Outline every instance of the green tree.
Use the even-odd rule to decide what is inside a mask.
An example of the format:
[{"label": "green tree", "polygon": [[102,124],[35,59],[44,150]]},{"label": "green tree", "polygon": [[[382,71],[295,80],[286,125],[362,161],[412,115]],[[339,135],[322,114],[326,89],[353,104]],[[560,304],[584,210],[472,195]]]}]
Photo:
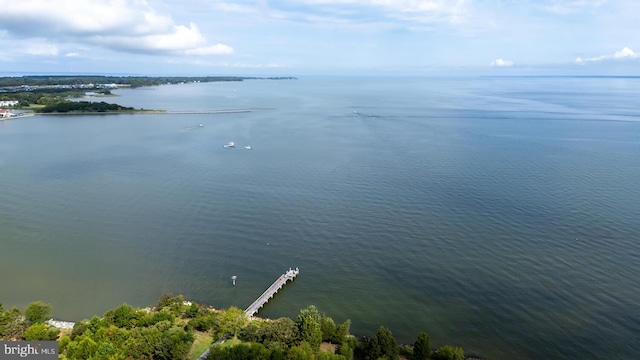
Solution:
[{"label": "green tree", "polygon": [[186,316],[189,318],[195,318],[197,315],[199,311],[198,305],[196,303],[192,303],[186,312]]},{"label": "green tree", "polygon": [[213,360],[269,360],[271,357],[271,352],[261,344],[257,343],[242,343],[237,345],[228,347],[214,346],[211,351],[208,359]]},{"label": "green tree", "polygon": [[215,313],[212,313],[200,316],[199,316],[189,322],[195,330],[200,331],[209,331],[217,325],[219,321],[219,316]]},{"label": "green tree", "polygon": [[112,324],[118,327],[131,329],[135,324],[131,320],[137,317],[133,308],[129,305],[125,303],[115,309],[107,311],[104,315],[104,321],[108,324]]},{"label": "green tree", "polygon": [[24,334],[24,338],[28,341],[45,340],[50,340],[49,337],[48,329],[46,325],[42,323],[35,323],[28,327]]},{"label": "green tree", "polygon": [[315,356],[315,360],[345,360],[344,356],[330,352],[322,351],[321,351]]},{"label": "green tree", "polygon": [[240,328],[244,327],[248,322],[245,312],[237,307],[232,306],[225,311],[220,320],[221,330],[225,333],[230,333],[235,336],[236,336]]},{"label": "green tree", "polygon": [[26,319],[29,324],[39,323],[43,323],[50,318],[51,311],[52,309],[51,305],[45,303],[41,301],[36,301],[31,303],[26,307],[25,311],[25,315]]},{"label": "green tree", "polygon": [[429,336],[425,332],[420,332],[417,337],[413,347],[414,358],[417,360],[426,360],[430,358],[432,353]]},{"label": "green tree", "polygon": [[352,360],[354,357],[354,351],[356,344],[352,343],[351,341],[345,340],[342,344],[339,349],[339,353],[347,360]]},{"label": "green tree", "polygon": [[86,320],[84,321],[76,322],[74,325],[70,336],[71,340],[75,340],[75,338],[79,336],[84,334],[84,333],[87,329],[87,324]]},{"label": "green tree", "polygon": [[[108,326],[112,324],[120,328],[132,329],[145,320],[146,316],[144,310],[137,310],[127,304],[123,304],[114,309],[107,311],[104,315],[104,320],[96,324],[96,326]],[[170,316],[171,321],[173,321],[173,316]]]},{"label": "green tree", "polygon": [[27,323],[23,321],[15,321],[10,323],[6,324],[2,330],[2,338],[8,340],[21,340],[24,338],[24,334],[27,328]]},{"label": "green tree", "polygon": [[111,324],[108,328],[102,328],[101,331],[104,331],[104,340],[111,342],[116,348],[123,348],[124,344],[126,340],[129,336],[129,332],[127,329],[119,328]]},{"label": "green tree", "polygon": [[[263,328],[255,322],[251,322],[246,326],[239,330],[237,338],[244,342],[254,342],[263,343],[262,336],[263,338]],[[269,325],[265,326],[268,327]]]},{"label": "green tree", "polygon": [[348,318],[344,323],[338,325],[335,331],[334,336],[331,340],[332,342],[336,344],[340,344],[344,342],[347,338],[349,335],[350,326],[351,322]]},{"label": "green tree", "polygon": [[285,360],[285,351],[284,353],[283,349],[277,348],[276,349],[272,349],[269,358],[269,360]]},{"label": "green tree", "polygon": [[156,326],[145,328],[134,328],[129,331],[129,335],[123,345],[125,358],[140,359],[148,359],[152,358],[156,349],[162,338],[163,334]]},{"label": "green tree", "polygon": [[269,323],[261,329],[261,337],[266,347],[275,346],[272,344],[276,344],[284,350],[296,345],[300,342],[300,335],[299,330],[295,322],[288,318],[283,317],[275,320]]},{"label": "green tree", "polygon": [[23,339],[24,332],[27,330],[28,325],[23,316],[19,308],[13,306],[11,309],[2,311],[0,314],[0,339],[13,340],[18,340]]},{"label": "green tree", "polygon": [[318,310],[314,305],[311,305],[305,309],[300,310],[297,320],[297,324],[300,332],[300,336],[302,340],[307,342],[313,349],[318,350],[322,340],[322,332],[320,324],[320,316]]},{"label": "green tree", "polygon": [[327,317],[324,313],[321,317],[320,323],[321,327],[322,335],[322,340],[325,341],[331,341],[335,338],[336,332],[336,327],[335,323],[331,317]]},{"label": "green tree", "polygon": [[380,344],[378,339],[374,337],[372,337],[368,342],[365,349],[364,354],[364,359],[367,360],[376,360],[382,358],[382,353]]},{"label": "green tree", "polygon": [[437,350],[431,357],[432,360],[464,360],[464,353],[462,347],[454,347],[450,345],[445,345],[437,349]]},{"label": "green tree", "polygon": [[97,316],[95,314],[89,321],[87,324],[87,329],[91,330],[94,334],[98,332],[101,328],[104,328],[108,326],[108,324]]},{"label": "green tree", "polygon": [[88,336],[82,335],[73,343],[68,346],[67,352],[70,359],[90,359],[94,355],[97,350],[98,346],[96,342]]},{"label": "green tree", "polygon": [[58,341],[59,349],[59,353],[61,354],[66,353],[66,350],[68,346],[71,341],[70,337],[66,335],[63,335]]},{"label": "green tree", "polygon": [[147,326],[148,326],[156,324],[162,321],[168,321],[171,323],[173,323],[176,316],[175,315],[172,311],[172,309],[168,307],[165,307],[161,309],[161,310],[153,312],[151,316],[146,318]]},{"label": "green tree", "polygon": [[98,345],[95,355],[92,359],[95,360],[108,360],[112,359],[116,356],[117,352],[115,348],[112,343],[111,343],[107,341],[100,343],[99,346]]},{"label": "green tree", "polygon": [[370,360],[384,359],[389,360],[394,360],[398,358],[399,350],[394,337],[389,329],[383,326],[380,326],[377,332],[370,340],[366,352],[365,359]]},{"label": "green tree", "polygon": [[194,340],[194,336],[193,333],[185,331],[183,328],[175,326],[164,332],[155,352],[156,358],[169,360],[174,359],[178,360],[186,358],[189,351]]},{"label": "green tree", "polygon": [[342,344],[344,345],[340,345],[340,355],[341,355],[347,360],[353,360],[353,348],[348,344]]},{"label": "green tree", "polygon": [[14,321],[14,319],[11,315],[9,311],[4,311],[2,303],[0,303],[0,339],[4,339],[4,334],[6,326],[10,323]]},{"label": "green tree", "polygon": [[299,345],[291,348],[287,353],[286,360],[314,360],[316,351],[313,346],[305,341],[304,341]]},{"label": "green tree", "polygon": [[49,340],[53,340],[57,339],[58,335],[60,334],[60,330],[52,326],[51,325],[48,329],[48,338]]}]

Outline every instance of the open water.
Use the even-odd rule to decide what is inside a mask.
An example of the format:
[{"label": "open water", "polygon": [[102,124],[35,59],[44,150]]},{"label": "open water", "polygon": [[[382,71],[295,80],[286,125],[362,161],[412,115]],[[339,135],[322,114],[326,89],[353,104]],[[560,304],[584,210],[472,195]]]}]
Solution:
[{"label": "open water", "polygon": [[[260,80],[152,87],[117,91],[120,97],[105,99],[137,108],[179,110],[249,110],[240,113],[206,114],[76,116],[37,116],[0,122],[0,301],[7,307],[42,300],[53,305],[56,318],[76,321],[125,303],[145,307],[167,291],[218,307],[249,305],[269,284],[290,267],[299,267],[302,274],[259,313],[267,317],[291,316],[312,303],[339,322],[352,319],[352,333],[371,336],[381,324],[389,327],[400,343],[412,343],[420,330],[429,333],[434,347],[449,343],[491,359],[639,359],[640,349],[640,78],[352,78],[307,78],[285,81]],[[222,146],[231,140],[239,146],[233,150]],[[231,286],[230,276],[237,275],[237,286]]]}]

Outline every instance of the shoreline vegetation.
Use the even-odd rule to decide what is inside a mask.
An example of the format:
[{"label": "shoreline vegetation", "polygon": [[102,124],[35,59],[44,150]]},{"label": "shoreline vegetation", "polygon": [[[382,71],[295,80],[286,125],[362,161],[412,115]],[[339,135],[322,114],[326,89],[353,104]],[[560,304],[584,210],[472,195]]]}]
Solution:
[{"label": "shoreline vegetation", "polygon": [[481,359],[464,353],[462,348],[444,345],[436,349],[431,347],[429,335],[421,331],[412,345],[399,345],[388,328],[381,325],[372,337],[360,337],[350,334],[351,320],[339,324],[312,305],[300,310],[296,319],[285,318],[271,319],[255,317],[248,318],[243,310],[233,306],[227,309],[219,309],[185,300],[182,295],[163,294],[153,307],[134,308],[125,303],[104,313],[102,317],[96,316],[74,323],[72,329],[68,325],[57,327],[48,325],[56,322],[51,320],[52,306],[40,301],[32,302],[22,311],[16,307],[5,310],[0,302],[0,340],[15,341],[54,340],[58,342],[60,359],[173,359],[244,360],[248,359],[283,360],[373,360],[379,359],[422,360],[448,360]]},{"label": "shoreline vegetation", "polygon": [[164,113],[164,110],[158,110],[138,109],[105,102],[81,101],[71,101],[70,98],[101,98],[118,96],[111,93],[113,89],[179,84],[208,82],[258,80],[295,80],[295,77],[246,77],[224,76],[189,77],[153,77],[131,76],[24,76],[22,77],[0,77],[0,107],[21,110],[31,111],[41,114],[79,114],[88,115],[95,114],[99,115],[129,113]]}]

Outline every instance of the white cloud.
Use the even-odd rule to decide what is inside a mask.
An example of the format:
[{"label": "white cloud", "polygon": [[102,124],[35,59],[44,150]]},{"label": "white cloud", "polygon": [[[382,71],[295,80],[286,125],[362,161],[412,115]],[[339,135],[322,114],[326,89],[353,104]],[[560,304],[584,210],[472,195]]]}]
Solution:
[{"label": "white cloud", "polygon": [[394,11],[411,12],[432,11],[441,8],[444,2],[441,0],[435,1],[437,0],[302,0],[303,3],[314,5],[333,5],[337,6],[344,5],[370,6],[377,7],[383,7]]},{"label": "white cloud", "polygon": [[[348,0],[300,0],[299,2],[310,6],[311,11],[323,11],[332,16],[354,22],[362,21],[368,18],[371,14],[375,14],[381,19],[386,18],[404,22],[427,23],[443,22],[456,23],[462,23],[468,13],[468,8],[471,2],[470,0]],[[356,14],[362,16],[360,19]]]},{"label": "white cloud", "polygon": [[576,0],[572,1],[560,0],[552,0],[549,4],[545,5],[541,5],[542,9],[548,12],[556,14],[563,15],[577,13],[587,10],[598,8],[606,2],[603,0]]},{"label": "white cloud", "polygon": [[282,65],[277,63],[267,63],[263,64],[255,63],[246,63],[236,62],[218,61],[214,62],[206,60],[199,59],[177,60],[173,59],[168,61],[168,63],[175,64],[184,64],[204,66],[214,67],[235,68],[260,69],[269,69],[286,68]]},{"label": "white cloud", "polygon": [[490,65],[494,67],[510,67],[514,65],[514,62],[509,60],[505,60],[501,58],[495,59],[497,60],[492,61]]},{"label": "white cloud", "polygon": [[75,42],[101,46],[119,51],[142,53],[174,53],[198,55],[226,54],[234,52],[230,46],[220,44],[211,46],[195,24],[183,25],[175,24],[171,17],[160,14],[144,0],[23,0],[19,1],[9,0],[0,0],[0,30],[5,30],[8,34],[25,38],[45,37],[51,41],[66,42]]},{"label": "white cloud", "polygon": [[16,52],[24,54],[42,56],[54,56],[58,55],[59,51],[58,47],[54,45],[43,43],[29,43],[16,49]]},{"label": "white cloud", "polygon": [[440,9],[442,6],[435,1],[423,0],[416,0],[418,1],[410,0],[373,0],[369,2],[375,6],[381,6],[398,11],[405,12],[417,12],[434,11]]},{"label": "white cloud", "polygon": [[621,50],[614,53],[613,56],[614,59],[626,58],[627,57],[633,58],[638,57],[638,53],[637,55],[634,51],[627,47],[626,47]]},{"label": "white cloud", "polygon": [[259,64],[243,63],[227,63],[225,64],[223,63],[219,65],[237,68],[281,68],[282,66],[276,63]]},{"label": "white cloud", "polygon": [[252,14],[257,12],[256,8],[250,6],[233,3],[219,1],[213,3],[212,6],[217,10],[225,12],[232,12],[244,14]]},{"label": "white cloud", "polygon": [[629,48],[625,46],[622,50],[618,51],[610,55],[603,55],[595,57],[587,58],[583,58],[579,57],[574,61],[578,64],[583,64],[591,62],[598,62],[608,60],[613,60],[628,59],[639,58],[640,55]]},{"label": "white cloud", "polygon": [[66,57],[79,57],[80,55],[79,53],[75,52],[70,52],[65,54]]},{"label": "white cloud", "polygon": [[223,44],[216,44],[216,45],[186,50],[185,53],[189,55],[226,55],[231,54],[234,52],[233,48]]}]

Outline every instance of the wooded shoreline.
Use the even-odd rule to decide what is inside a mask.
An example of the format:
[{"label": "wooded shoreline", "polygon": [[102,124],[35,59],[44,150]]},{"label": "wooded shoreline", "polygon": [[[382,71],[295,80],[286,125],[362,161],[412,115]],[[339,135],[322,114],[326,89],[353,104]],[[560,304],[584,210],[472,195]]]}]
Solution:
[{"label": "wooded shoreline", "polygon": [[[23,311],[15,307],[5,310],[0,302],[0,340],[21,341],[54,340],[58,342],[60,359],[196,359],[206,351],[205,358],[211,360],[244,359],[339,360],[369,360],[378,359],[401,360],[458,360],[481,359],[475,356],[465,355],[462,348],[446,345],[432,349],[429,336],[424,332],[418,334],[415,343],[410,345],[398,344],[388,327],[380,326],[374,335],[370,337],[351,335],[350,331],[351,321],[347,320],[339,324],[312,305],[300,310],[296,319],[284,317],[276,319],[247,317],[244,311],[234,306],[227,309],[219,309],[185,300],[182,295],[165,294],[160,297],[156,305],[145,308],[137,308],[124,304],[107,311],[100,317],[95,315],[91,318],[57,327],[51,320],[52,306],[40,301],[30,303]],[[222,343],[213,341],[222,338]]]},{"label": "wooded shoreline", "polygon": [[152,110],[138,109],[105,102],[81,101],[70,101],[69,98],[87,98],[87,92],[96,93],[90,97],[104,98],[112,96],[111,90],[123,88],[133,88],[151,86],[208,82],[257,80],[295,80],[295,77],[244,77],[222,76],[190,77],[158,77],[124,76],[25,76],[21,77],[0,77],[0,101],[13,104],[7,107],[12,109],[27,110],[32,110],[38,113],[56,114],[63,113],[95,114],[128,113],[146,113],[150,111],[159,113],[163,110]]}]

